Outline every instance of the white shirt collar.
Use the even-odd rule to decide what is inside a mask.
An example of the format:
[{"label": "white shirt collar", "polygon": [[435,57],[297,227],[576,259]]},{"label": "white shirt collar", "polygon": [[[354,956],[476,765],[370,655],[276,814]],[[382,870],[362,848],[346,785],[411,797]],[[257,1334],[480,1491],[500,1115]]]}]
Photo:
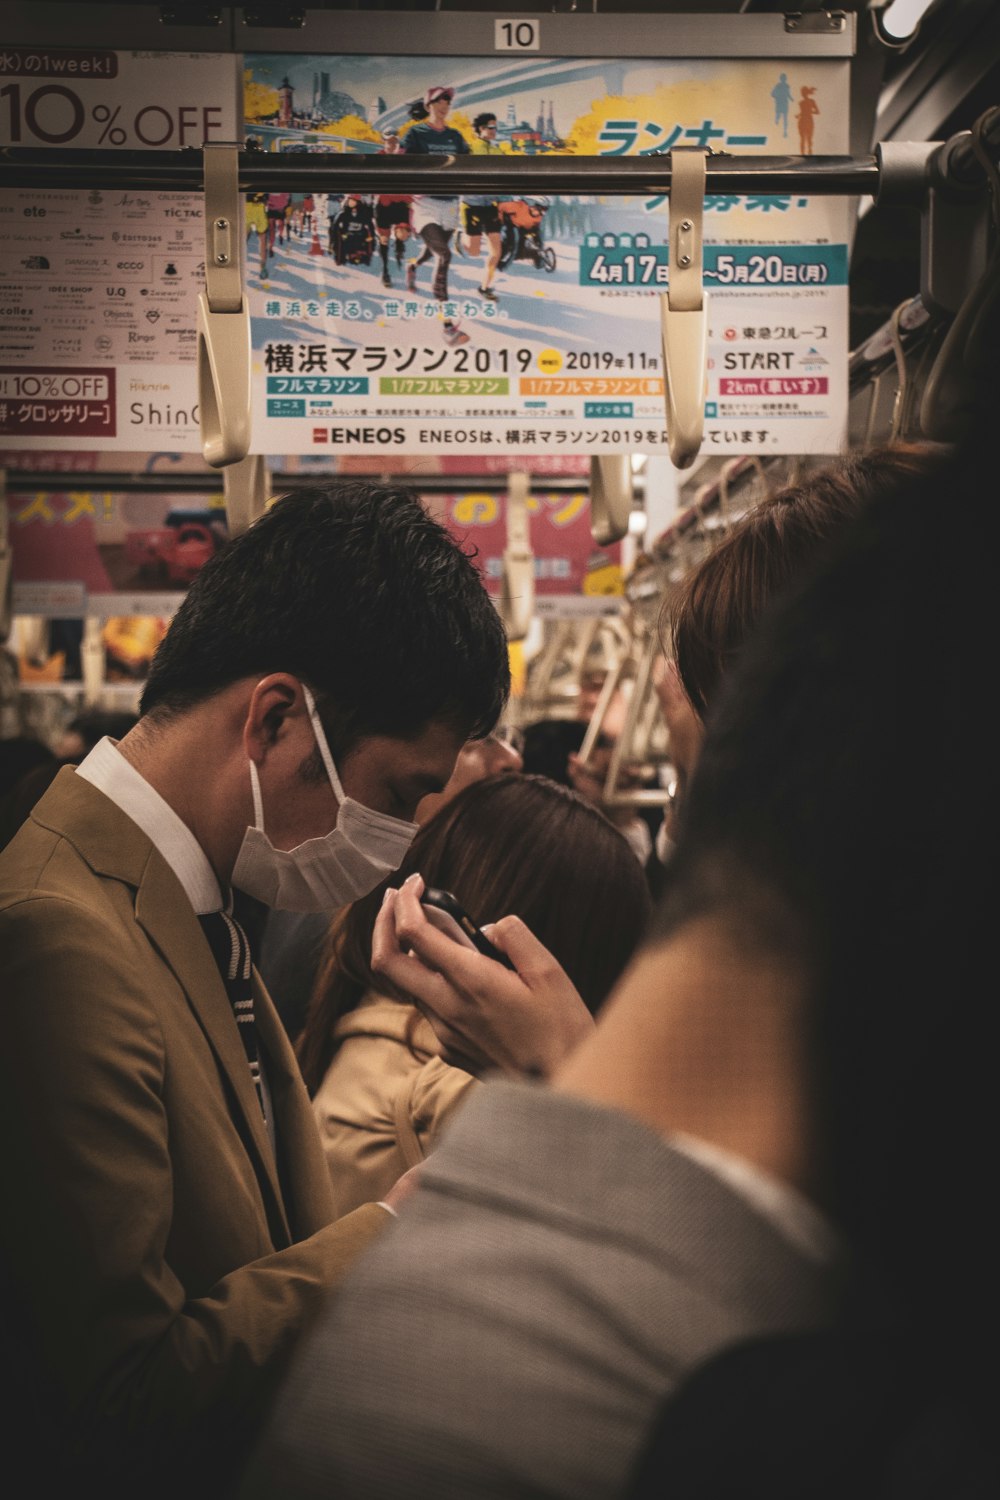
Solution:
[{"label": "white shirt collar", "polygon": [[688,1156],[725,1183],[788,1241],[811,1259],[822,1264],[835,1259],[840,1247],[839,1237],[825,1215],[794,1188],[758,1168],[744,1158],[699,1138],[678,1132],[667,1137],[672,1148]]},{"label": "white shirt collar", "polygon": [[105,736],[90,752],[75,771],[105,794],[145,833],[174,872],[198,915],[220,910],[223,904],[219,883],[203,850],[188,827],[164,799],[121,754],[114,741]]}]

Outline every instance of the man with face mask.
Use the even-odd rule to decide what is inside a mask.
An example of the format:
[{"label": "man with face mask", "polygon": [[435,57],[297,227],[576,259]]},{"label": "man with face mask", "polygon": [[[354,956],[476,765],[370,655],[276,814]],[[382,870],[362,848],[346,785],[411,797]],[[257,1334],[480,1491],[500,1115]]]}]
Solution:
[{"label": "man with face mask", "polygon": [[[261,939],[257,962],[289,1037],[295,1042],[302,1030],[331,925],[327,908],[320,912],[275,912],[272,908]],[[520,731],[507,727],[467,742],[459,751],[451,777],[440,792],[431,792],[422,798],[414,814],[417,825],[427,822],[453,795],[472,782],[502,773],[521,771],[523,762],[515,741],[520,739]]]},{"label": "man with face mask", "polygon": [[294,1341],[354,1258],[390,1217],[373,1204],[333,1224],[327,1170],[304,1089],[282,1027],[253,967],[245,898],[282,910],[331,911],[370,891],[407,850],[418,800],[446,784],[462,743],[493,729],[509,685],[503,629],[470,561],[409,493],[357,483],[285,497],[198,574],[150,670],[138,725],[119,742],[103,739],[77,769],[62,772],[0,860],[0,958],[6,1031],[0,1088],[5,1114],[2,1256],[8,1363],[19,1379],[15,1424],[44,1491],[72,1482],[106,1496],[226,1496],[235,1490],[243,1460]]}]

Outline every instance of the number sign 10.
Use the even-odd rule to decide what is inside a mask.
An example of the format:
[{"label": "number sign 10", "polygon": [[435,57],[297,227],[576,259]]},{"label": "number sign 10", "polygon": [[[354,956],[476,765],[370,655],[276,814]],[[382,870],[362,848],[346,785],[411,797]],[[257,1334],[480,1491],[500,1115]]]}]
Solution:
[{"label": "number sign 10", "polygon": [[522,19],[518,20],[495,20],[495,50],[538,51],[540,44],[540,23],[538,19]]}]

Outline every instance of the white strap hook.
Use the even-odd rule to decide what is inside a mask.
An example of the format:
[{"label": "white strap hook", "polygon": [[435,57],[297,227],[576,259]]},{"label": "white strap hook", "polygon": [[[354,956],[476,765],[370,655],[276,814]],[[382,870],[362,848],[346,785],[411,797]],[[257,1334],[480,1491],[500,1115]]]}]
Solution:
[{"label": "white strap hook", "polygon": [[202,448],[206,462],[217,468],[242,460],[249,452],[251,425],[251,374],[249,305],[243,289],[242,253],[244,240],[242,207],[238,184],[238,146],[205,144],[203,148],[204,171],[205,259],[206,291],[199,295],[197,320],[199,405]]},{"label": "white strap hook", "polygon": [[530,490],[530,474],[523,472],[511,472],[508,477],[508,489],[506,511],[507,544],[503,556],[503,582],[500,612],[510,640],[522,640],[527,636],[534,611],[534,561],[530,540],[528,505]]},{"label": "white strap hook", "polygon": [[628,533],[629,519],[633,504],[633,486],[630,454],[612,454],[591,456],[590,481],[591,532],[595,543],[605,547],[622,539]]},{"label": "white strap hook", "polygon": [[12,601],[12,569],[13,563],[9,535],[9,516],[6,495],[6,471],[0,468],[0,644],[6,641],[10,633],[13,620]]},{"label": "white strap hook", "polygon": [[660,296],[661,325],[668,443],[671,460],[677,468],[689,468],[700,450],[703,435],[706,374],[708,298],[703,286],[703,257],[702,238],[707,152],[700,148],[683,147],[670,151],[671,165],[668,290]]},{"label": "white strap hook", "polygon": [[270,480],[266,456],[258,454],[249,456],[225,466],[223,473],[223,489],[228,533],[231,538],[242,534],[264,513],[270,494]]},{"label": "white strap hook", "polygon": [[105,680],[106,658],[101,618],[89,616],[85,618],[81,650],[81,666],[84,705],[89,708],[98,707],[101,702]]}]

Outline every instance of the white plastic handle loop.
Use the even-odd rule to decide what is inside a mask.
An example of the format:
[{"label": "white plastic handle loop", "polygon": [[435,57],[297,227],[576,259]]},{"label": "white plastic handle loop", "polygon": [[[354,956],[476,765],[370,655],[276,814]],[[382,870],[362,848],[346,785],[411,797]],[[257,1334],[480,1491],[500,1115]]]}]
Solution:
[{"label": "white plastic handle loop", "polygon": [[613,699],[623,679],[628,663],[628,656],[624,656],[611,665],[606,673],[578,753],[578,761],[583,767],[593,769],[590,765],[590,758],[598,742]]},{"label": "white plastic handle loop", "polygon": [[90,708],[100,706],[105,680],[105,666],[106,658],[102,627],[102,621],[98,618],[88,616],[85,620],[81,648],[81,670],[83,685],[83,700],[86,707]]},{"label": "white plastic handle loop", "polygon": [[243,214],[238,185],[238,147],[207,143],[203,148],[204,170],[205,260],[206,290],[198,298],[197,328],[199,407],[202,447],[205,460],[215,468],[241,461],[249,452],[251,431],[251,357],[249,306],[243,290],[242,250],[243,244]]},{"label": "white plastic handle loop", "polygon": [[660,295],[660,305],[668,445],[671,460],[677,468],[689,468],[700,450],[703,435],[706,376],[708,299],[704,289],[702,236],[707,154],[702,148],[676,148],[671,151],[669,262],[668,291]]},{"label": "white plastic handle loop", "polygon": [[223,474],[223,489],[228,531],[230,537],[238,536],[247,530],[265,511],[270,494],[270,478],[265,455],[250,455],[225,467]]},{"label": "white plastic handle loop", "polygon": [[632,661],[634,677],[621,732],[612,749],[603,795],[604,801],[610,806],[666,805],[667,793],[661,790],[650,791],[643,788],[627,788],[622,786],[623,772],[630,766],[643,764],[647,755],[646,737],[641,732],[649,720],[648,708],[651,695],[652,665],[661,648],[655,632],[650,632],[633,640]]},{"label": "white plastic handle loop", "polygon": [[633,482],[630,455],[626,454],[595,455],[591,459],[590,487],[591,531],[596,545],[607,546],[622,539],[628,532],[629,518],[633,505]]},{"label": "white plastic handle loop", "polygon": [[500,611],[509,639],[513,641],[523,640],[527,636],[534,612],[534,560],[531,548],[528,509],[531,476],[523,472],[513,472],[508,477],[506,516],[507,544],[503,556],[503,576]]},{"label": "white plastic handle loop", "polygon": [[12,624],[12,555],[9,539],[9,515],[6,497],[6,471],[0,468],[0,643],[6,641],[10,633]]}]

